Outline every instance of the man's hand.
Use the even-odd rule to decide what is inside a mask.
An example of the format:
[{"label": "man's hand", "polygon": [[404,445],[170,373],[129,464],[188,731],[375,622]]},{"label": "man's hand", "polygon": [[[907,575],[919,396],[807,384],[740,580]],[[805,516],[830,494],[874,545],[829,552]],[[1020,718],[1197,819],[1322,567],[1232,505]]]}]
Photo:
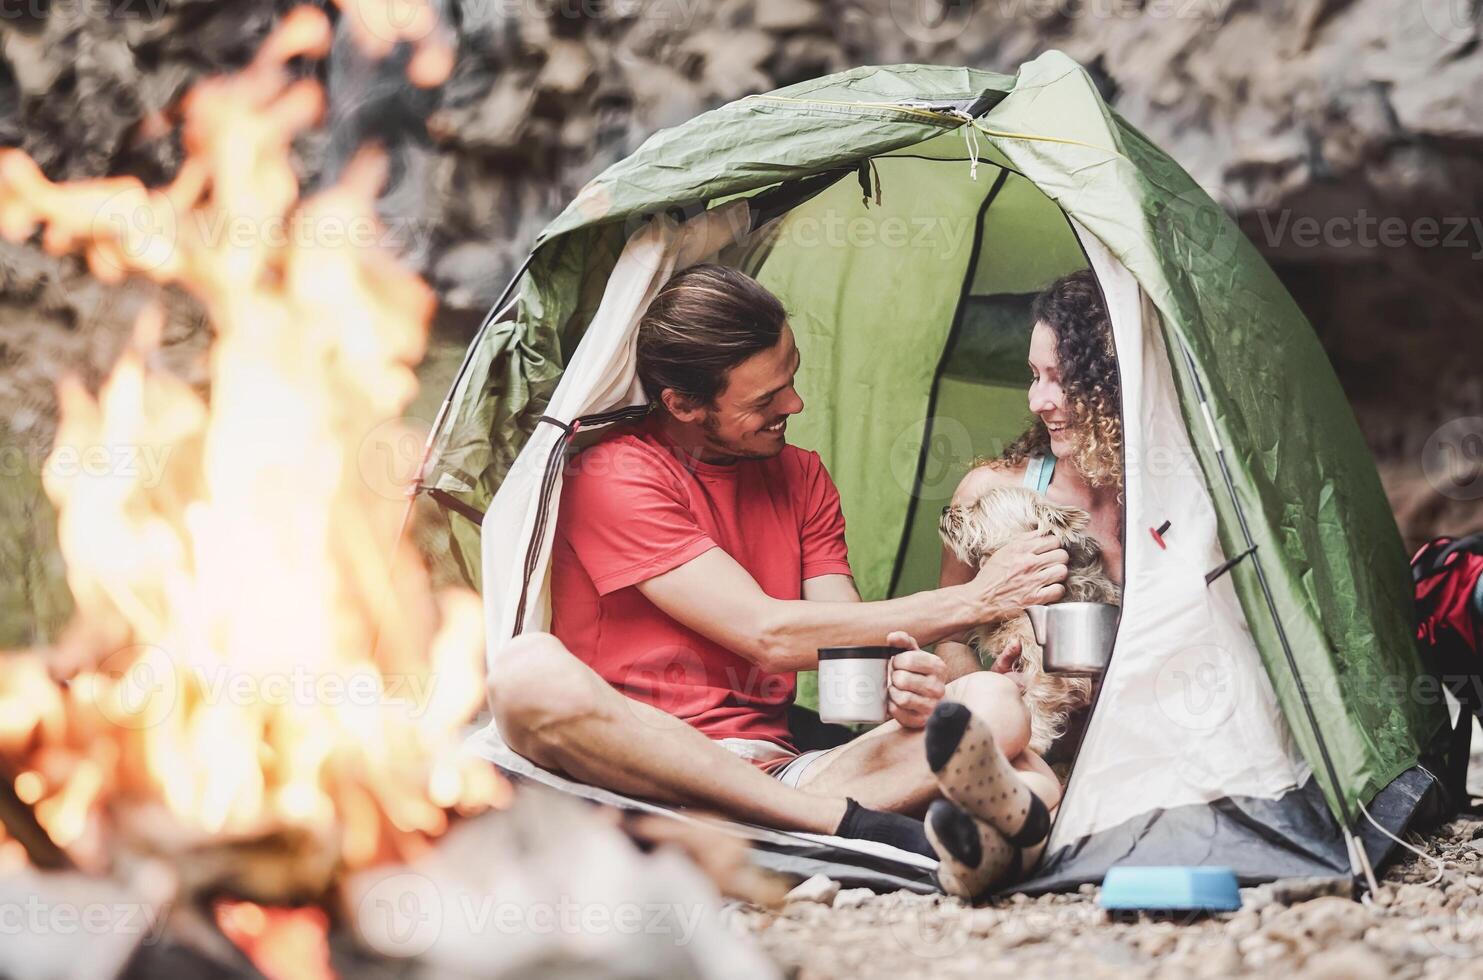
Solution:
[{"label": "man's hand", "polygon": [[1065,596],[1064,583],[1068,574],[1069,555],[1050,534],[1036,532],[1027,532],[1012,539],[985,561],[970,584],[978,589],[985,611],[983,621],[1007,618],[1021,612],[1026,606],[1053,603]]},{"label": "man's hand", "polygon": [[919,729],[924,727],[933,710],[946,693],[947,669],[943,661],[933,653],[921,650],[913,637],[902,631],[894,631],[885,638],[888,645],[897,647],[904,651],[891,657],[888,675],[888,707],[890,716],[907,729]]}]

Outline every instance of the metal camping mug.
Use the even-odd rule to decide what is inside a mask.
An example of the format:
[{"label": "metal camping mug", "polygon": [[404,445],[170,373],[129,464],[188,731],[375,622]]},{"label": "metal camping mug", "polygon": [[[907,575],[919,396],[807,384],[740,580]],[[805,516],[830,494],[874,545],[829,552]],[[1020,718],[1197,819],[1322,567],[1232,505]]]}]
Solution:
[{"label": "metal camping mug", "polygon": [[854,646],[849,647],[819,648],[818,653],[818,695],[820,720],[829,723],[881,723],[887,719],[888,677],[891,658],[901,650],[888,646]]},{"label": "metal camping mug", "polygon": [[1116,605],[1092,602],[1063,602],[1054,604],[1026,607],[1025,612],[1031,623],[1036,640],[1043,648],[1043,668],[1050,673],[1081,675],[1097,675],[1104,671],[1109,661],[1116,632],[1120,610]]}]

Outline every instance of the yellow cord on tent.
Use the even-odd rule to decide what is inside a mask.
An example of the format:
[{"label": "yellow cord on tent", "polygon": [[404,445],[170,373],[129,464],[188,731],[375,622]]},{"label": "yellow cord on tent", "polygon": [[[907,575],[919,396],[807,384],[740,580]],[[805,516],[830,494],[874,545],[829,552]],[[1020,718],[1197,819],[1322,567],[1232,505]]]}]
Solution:
[{"label": "yellow cord on tent", "polygon": [[974,126],[965,126],[960,130],[964,135],[970,162],[970,179],[976,182],[979,159],[979,146]]},{"label": "yellow cord on tent", "polygon": [[1115,156],[1124,156],[1118,151],[1090,143],[1074,139],[1009,132],[991,129],[974,120],[972,125],[986,135],[1001,138],[1042,142],[1049,142],[1083,147],[1093,149]]},{"label": "yellow cord on tent", "polygon": [[[766,101],[811,106],[828,107],[832,112],[840,109],[865,109],[884,110],[925,119],[940,125],[948,125],[947,119],[961,119],[962,115],[947,114],[887,103],[869,102],[847,102],[817,99],[800,99],[764,94],[752,94],[744,97],[732,105],[750,101]],[[986,135],[999,138],[1055,143],[1089,148],[1115,156],[1124,156],[1116,150],[1083,141],[1067,138],[994,130],[973,119],[971,125]]]}]

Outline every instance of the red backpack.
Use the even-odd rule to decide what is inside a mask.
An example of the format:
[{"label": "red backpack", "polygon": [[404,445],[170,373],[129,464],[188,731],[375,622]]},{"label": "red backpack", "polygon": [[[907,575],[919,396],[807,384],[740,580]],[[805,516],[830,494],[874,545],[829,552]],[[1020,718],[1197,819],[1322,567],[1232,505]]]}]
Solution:
[{"label": "red backpack", "polygon": [[1456,539],[1443,537],[1434,539],[1416,553],[1412,561],[1418,619],[1417,637],[1424,649],[1432,651],[1444,675],[1456,668],[1458,673],[1474,674],[1483,673],[1483,532]]},{"label": "red backpack", "polygon": [[1483,532],[1456,539],[1444,537],[1434,539],[1417,552],[1412,561],[1417,617],[1417,638],[1428,668],[1436,674],[1463,706],[1449,749],[1448,789],[1460,803],[1467,800],[1465,787],[1473,714],[1483,720]]}]

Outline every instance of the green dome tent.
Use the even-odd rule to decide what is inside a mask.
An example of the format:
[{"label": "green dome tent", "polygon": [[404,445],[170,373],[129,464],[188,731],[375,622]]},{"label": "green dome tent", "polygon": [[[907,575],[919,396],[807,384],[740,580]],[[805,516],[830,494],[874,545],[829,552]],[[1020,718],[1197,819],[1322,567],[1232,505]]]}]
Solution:
[{"label": "green dome tent", "polygon": [[[556,475],[577,419],[589,431],[643,402],[633,383],[611,384],[575,410],[541,424],[565,371],[580,355],[622,366],[622,341],[596,349],[588,331],[627,273],[619,256],[650,227],[684,228],[736,201],[746,221],[711,258],[753,273],[787,305],[803,358],[798,386],[809,407],[789,424],[792,441],[820,452],[841,490],[856,581],[866,600],[935,586],[937,512],[975,456],[992,455],[1024,427],[1030,297],[1062,274],[1091,266],[1107,299],[1124,386],[1126,595],[1118,641],[1075,764],[1037,887],[1097,880],[1111,863],[1233,865],[1245,880],[1360,871],[1354,844],[1378,861],[1389,848],[1373,823],[1404,827],[1436,782],[1419,764],[1447,723],[1440,693],[1427,699],[1412,630],[1406,556],[1367,448],[1316,336],[1275,276],[1225,213],[1168,157],[1106,106],[1084,70],[1054,51],[1008,75],[919,65],[862,68],[739,100],[656,135],[596,178],[540,235],[529,258],[477,337],[435,426],[420,488],[446,507],[458,557],[476,585],[492,562],[514,569],[498,583],[516,604],[491,600],[491,656],[506,636],[543,625],[526,603],[543,585]],[[491,536],[492,503],[524,459],[541,472],[527,482],[530,513]],[[1147,531],[1169,520],[1164,548]]]}]

